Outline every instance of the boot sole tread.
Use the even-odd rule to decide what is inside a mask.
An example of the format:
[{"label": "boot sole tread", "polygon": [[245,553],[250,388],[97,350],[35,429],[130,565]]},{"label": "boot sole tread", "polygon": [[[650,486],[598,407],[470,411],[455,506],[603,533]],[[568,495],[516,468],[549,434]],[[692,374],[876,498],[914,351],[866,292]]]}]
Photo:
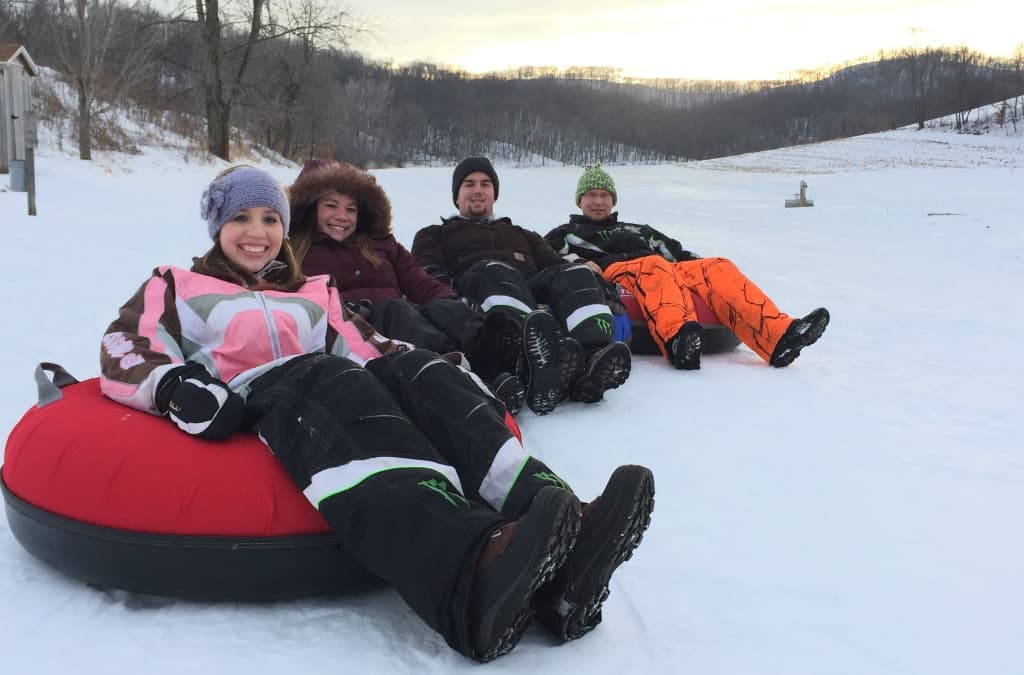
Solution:
[{"label": "boot sole tread", "polygon": [[[548,609],[539,618],[562,639],[567,641],[579,638],[595,628],[599,621],[594,621],[610,593],[609,584],[611,576],[620,565],[632,557],[650,523],[654,505],[654,478],[648,470],[632,466],[618,469],[609,482],[609,487],[615,491],[611,494],[602,493],[601,499],[610,498],[615,505],[625,497],[631,501],[627,512],[613,506],[598,510],[600,506],[587,519],[597,517],[599,521],[588,524],[587,529],[600,532],[610,530],[621,533],[613,539],[611,548],[598,546],[592,551],[583,551],[588,545],[588,541],[578,539],[577,546],[588,562],[572,577],[566,574],[555,582],[560,587],[545,601]],[[573,604],[569,596],[585,596],[584,600]],[[563,616],[558,613],[556,607],[566,607],[569,611]],[[607,519],[616,517],[617,521],[609,523]],[[616,473],[624,475],[616,481]]]},{"label": "boot sole tread", "polygon": [[529,374],[526,395],[526,404],[535,414],[542,415],[552,412],[558,403],[561,378],[561,368],[558,356],[559,331],[557,321],[545,312],[536,312],[528,315],[523,328],[523,349]]},{"label": "boot sole tread", "polygon": [[[475,643],[489,645],[484,648],[474,650],[473,659],[482,662],[490,661],[510,651],[522,637],[534,615],[533,598],[539,588],[550,581],[565,562],[575,543],[580,523],[578,507],[578,501],[555,494],[550,490],[541,490],[534,499],[541,502],[530,507],[538,509],[534,514],[534,518],[548,516],[550,524],[547,536],[542,543],[535,542],[528,560],[536,565],[524,565],[525,572],[509,586],[505,593],[501,595],[486,614],[480,618]],[[521,601],[502,628],[494,627],[500,620],[500,614],[507,609],[507,599],[516,593],[521,593]],[[483,639],[481,633],[487,634],[488,639]],[[530,575],[529,580],[525,578],[526,573]],[[553,513],[544,513],[553,509]]]},{"label": "boot sole tread", "polygon": [[785,367],[792,363],[800,354],[802,349],[812,345],[823,335],[830,321],[830,316],[826,311],[808,323],[805,330],[796,332],[798,339],[793,345],[786,347],[771,361],[771,365],[778,368]]},{"label": "boot sole tread", "polygon": [[617,342],[602,350],[603,352],[590,363],[586,371],[578,380],[571,394],[571,400],[582,402],[595,402],[601,399],[605,391],[619,387],[627,381],[631,368],[631,355],[627,345]]}]

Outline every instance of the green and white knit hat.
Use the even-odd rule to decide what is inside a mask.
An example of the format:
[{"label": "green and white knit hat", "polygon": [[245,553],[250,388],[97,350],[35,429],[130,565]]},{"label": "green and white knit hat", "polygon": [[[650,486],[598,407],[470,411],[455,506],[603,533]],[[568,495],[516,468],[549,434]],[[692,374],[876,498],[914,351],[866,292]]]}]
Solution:
[{"label": "green and white knit hat", "polygon": [[617,202],[617,195],[615,185],[611,176],[601,168],[600,161],[592,166],[587,167],[579,179],[576,190],[575,198],[576,206],[580,205],[582,196],[588,191],[592,189],[602,189],[608,191],[612,196],[614,206]]}]

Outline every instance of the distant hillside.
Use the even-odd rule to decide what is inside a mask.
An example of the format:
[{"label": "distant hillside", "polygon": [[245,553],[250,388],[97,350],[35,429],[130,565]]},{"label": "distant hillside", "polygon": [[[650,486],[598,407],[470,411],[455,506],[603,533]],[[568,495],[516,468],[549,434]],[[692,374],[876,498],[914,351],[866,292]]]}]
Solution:
[{"label": "distant hillside", "polygon": [[[915,124],[885,135],[885,143],[879,143],[876,136],[780,148],[772,152],[746,153],[700,162],[699,167],[729,171],[810,174],[900,166],[1021,166],[1024,159],[1014,146],[992,145],[984,138],[946,141],[941,133],[929,137],[929,143],[922,144],[917,134],[908,132]],[[182,135],[181,129],[191,127],[192,121],[183,121],[176,115],[153,115],[136,108],[117,107],[106,116],[102,133],[105,140],[95,159],[114,172],[130,171],[141,162],[150,167],[179,165],[181,161],[216,164],[220,161],[205,150],[201,136]],[[58,81],[52,69],[44,68],[36,86],[37,95],[45,105],[40,127],[41,156],[75,156],[73,144],[68,142],[75,105],[70,87]],[[1020,121],[1020,98],[981,106],[968,112],[969,121],[957,130],[955,114],[926,121],[926,133],[941,132],[959,135],[1013,137],[1024,140],[1024,122]],[[268,162],[297,170],[297,165],[267,148],[243,132],[237,131],[234,161],[255,163]],[[534,166],[550,163],[550,159],[540,155],[526,155],[520,148],[494,143],[481,148],[482,152],[503,162]],[[951,154],[946,147],[953,141],[960,150]],[[430,158],[435,163],[451,163],[439,158]]]},{"label": "distant hillside", "polygon": [[[280,25],[269,14],[249,32],[224,26],[244,26],[245,22],[218,25],[222,46],[216,68],[211,68],[198,19],[184,15],[171,22],[151,11],[121,5],[117,14],[119,42],[93,60],[87,79],[76,74],[82,64],[68,63],[66,43],[45,30],[49,5],[0,5],[0,38],[26,43],[38,64],[59,68],[79,100],[88,96],[89,124],[82,124],[81,106],[71,106],[64,126],[73,144],[86,137],[103,147],[124,146],[111,104],[129,107],[140,122],[170,124],[175,131],[227,159],[250,140],[295,162],[314,156],[332,156],[365,166],[448,163],[470,154],[486,153],[506,162],[585,164],[595,161],[635,163],[700,160],[870,133],[952,114],[961,129],[977,106],[1010,99],[1009,122],[1019,121],[1024,85],[1024,43],[1012,59],[992,59],[963,47],[905,49],[864,63],[807,73],[787,82],[725,82],[682,80],[626,80],[608,68],[530,68],[477,77],[424,62],[399,67],[373,62],[354,52],[331,46],[343,43],[345,25],[322,21],[317,25]],[[129,66],[136,68],[129,82],[121,76]]]},{"label": "distant hillside", "polygon": [[492,139],[566,163],[581,164],[595,160],[624,161],[698,160],[850,136],[893,128],[949,114],[961,116],[960,123],[968,119],[969,111],[982,104],[1018,97],[1024,92],[1024,79],[1019,69],[951,51],[940,57],[932,53],[926,74],[920,61],[902,55],[842,69],[816,80],[768,83],[678,82],[657,87],[637,82],[622,83],[551,76],[510,79],[498,76],[473,78],[450,74],[440,77],[411,72],[393,74],[393,102],[398,109],[413,112],[420,123],[414,128],[399,127],[396,131],[411,131],[410,145],[425,144],[433,156],[453,159],[476,150]]}]

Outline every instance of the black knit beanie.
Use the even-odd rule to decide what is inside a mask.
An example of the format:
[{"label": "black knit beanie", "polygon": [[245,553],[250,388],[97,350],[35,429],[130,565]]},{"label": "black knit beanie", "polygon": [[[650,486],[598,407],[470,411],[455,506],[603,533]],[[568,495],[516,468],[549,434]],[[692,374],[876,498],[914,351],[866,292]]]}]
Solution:
[{"label": "black knit beanie", "polygon": [[489,160],[485,157],[479,156],[472,156],[465,159],[457,165],[453,173],[452,188],[453,203],[457,204],[457,198],[460,187],[462,183],[469,174],[476,172],[482,172],[488,175],[493,184],[495,201],[497,200],[499,191],[499,183],[497,175],[493,166]]}]

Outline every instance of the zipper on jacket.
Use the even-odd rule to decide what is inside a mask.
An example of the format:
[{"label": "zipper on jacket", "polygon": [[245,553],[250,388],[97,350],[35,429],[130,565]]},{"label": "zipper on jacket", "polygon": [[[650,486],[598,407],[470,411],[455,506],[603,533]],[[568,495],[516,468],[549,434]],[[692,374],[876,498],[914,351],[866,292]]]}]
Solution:
[{"label": "zipper on jacket", "polygon": [[275,360],[282,357],[281,352],[279,334],[266,298],[262,292],[258,291],[254,291],[254,295],[259,299],[262,307],[272,350],[273,357]]}]

